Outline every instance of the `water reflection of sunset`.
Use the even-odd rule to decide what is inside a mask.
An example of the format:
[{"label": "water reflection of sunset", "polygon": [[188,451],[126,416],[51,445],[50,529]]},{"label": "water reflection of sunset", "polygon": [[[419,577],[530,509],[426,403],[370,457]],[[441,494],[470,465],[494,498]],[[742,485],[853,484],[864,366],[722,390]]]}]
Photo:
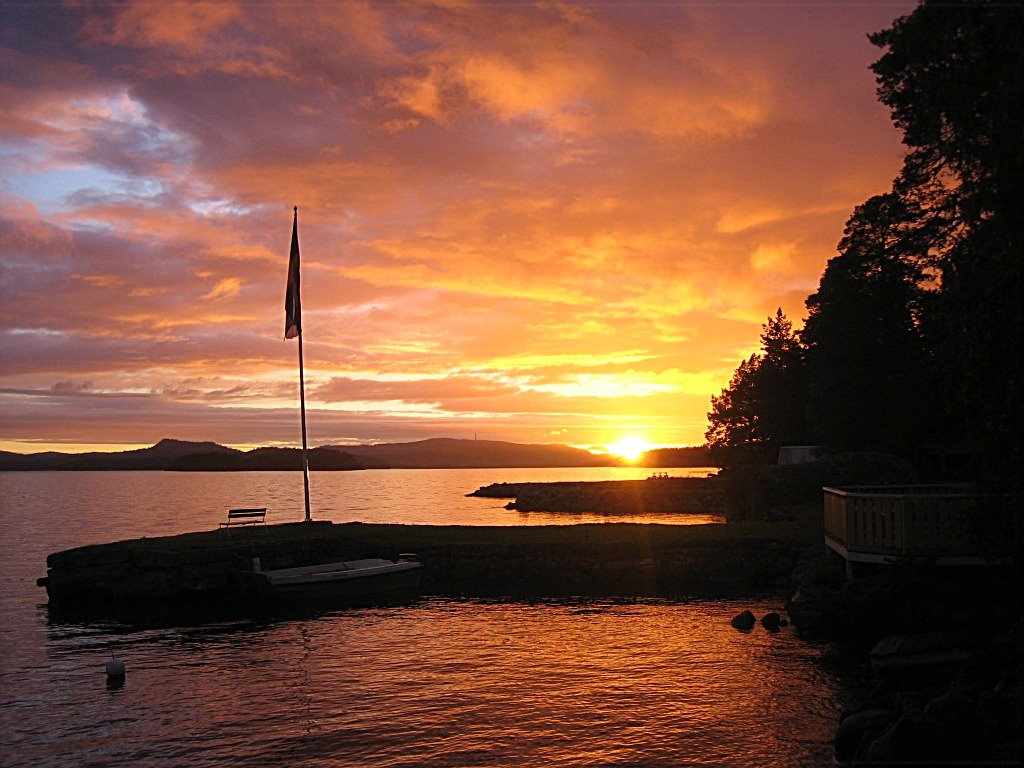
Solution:
[{"label": "water reflection of sunset", "polygon": [[[132,682],[162,694],[137,700],[133,716],[139,726],[104,748],[109,756],[127,761],[133,755],[189,758],[198,750],[209,759],[259,764],[390,766],[487,764],[571,767],[586,765],[818,765],[830,760],[832,727],[839,708],[835,685],[812,663],[819,653],[788,632],[772,635],[759,628],[747,635],[729,627],[728,615],[741,607],[733,604],[490,604],[436,601],[405,609],[344,612],[301,623],[286,622],[259,628],[219,627],[133,638],[131,646],[137,672]],[[68,691],[86,723],[111,703]],[[250,717],[252,701],[260,701],[258,730]],[[64,742],[62,753],[77,757],[79,744]],[[771,606],[744,604],[762,613]],[[195,676],[198,653],[204,675]]]},{"label": "water reflection of sunset", "polygon": [[442,436],[602,446],[630,427],[656,446],[701,443],[709,401],[757,344],[759,324],[779,306],[797,320],[853,205],[887,186],[900,161],[899,141],[866,67],[877,53],[865,37],[911,9],[914,3],[717,5],[516,4],[310,4],[214,4],[15,5],[7,10],[9,67],[5,75],[4,170],[0,227],[5,263],[1,448],[28,451],[35,445],[148,445],[165,436],[246,445],[295,442],[294,348],[279,338],[292,204],[300,205],[306,369],[312,442],[393,441]]}]

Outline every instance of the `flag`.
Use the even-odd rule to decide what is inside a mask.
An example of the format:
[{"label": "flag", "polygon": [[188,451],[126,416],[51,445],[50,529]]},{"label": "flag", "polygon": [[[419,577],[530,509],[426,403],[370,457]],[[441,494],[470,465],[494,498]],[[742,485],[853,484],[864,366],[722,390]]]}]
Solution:
[{"label": "flag", "polygon": [[294,207],[294,215],[285,303],[285,339],[295,338],[301,334],[300,273],[300,260],[297,229],[297,207]]}]

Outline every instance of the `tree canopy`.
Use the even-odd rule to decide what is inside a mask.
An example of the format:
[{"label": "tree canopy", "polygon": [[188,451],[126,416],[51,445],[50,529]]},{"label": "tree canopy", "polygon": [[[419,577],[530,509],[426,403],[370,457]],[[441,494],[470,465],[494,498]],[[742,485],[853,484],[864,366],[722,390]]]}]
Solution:
[{"label": "tree canopy", "polygon": [[893,189],[916,207],[913,224],[924,234],[939,276],[940,290],[934,306],[935,354],[943,361],[945,395],[963,415],[981,463],[998,465],[1000,474],[1018,473],[1021,461],[1021,417],[1022,239],[1024,207],[1022,200],[1022,33],[1022,9],[1019,3],[974,2],[925,2],[908,16],[896,20],[892,27],[869,37],[886,52],[872,67],[878,78],[880,100],[888,106],[909,150]]},{"label": "tree canopy", "polygon": [[[1019,489],[1022,461],[1021,378],[1024,199],[1022,192],[1022,6],[992,2],[926,2],[869,39],[884,51],[871,68],[877,76],[879,100],[891,109],[894,124],[902,130],[907,154],[890,191],[874,196],[855,208],[817,289],[806,301],[808,316],[798,337],[780,313],[762,335],[763,352],[743,362],[723,394],[713,399],[707,438],[712,446],[767,456],[766,447],[809,442],[832,448],[882,449],[912,456],[940,434],[970,437],[978,473],[989,471]],[[783,350],[784,367],[772,362],[770,347]]]}]

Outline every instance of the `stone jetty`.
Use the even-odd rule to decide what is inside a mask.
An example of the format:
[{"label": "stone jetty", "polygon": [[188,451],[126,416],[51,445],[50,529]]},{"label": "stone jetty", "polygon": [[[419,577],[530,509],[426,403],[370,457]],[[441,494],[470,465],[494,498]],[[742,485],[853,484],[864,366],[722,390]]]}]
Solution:
[{"label": "stone jetty", "polygon": [[514,499],[505,508],[528,512],[549,512],[611,514],[725,514],[722,495],[713,478],[681,478],[666,476],[654,476],[645,480],[615,481],[496,483],[482,487],[468,495],[492,498]]},{"label": "stone jetty", "polygon": [[130,613],[136,606],[197,606],[217,610],[233,607],[239,583],[252,568],[252,558],[259,557],[264,568],[271,569],[369,557],[395,558],[402,552],[416,552],[423,563],[422,594],[458,597],[559,598],[566,597],[725,597],[786,592],[790,570],[808,539],[795,527],[784,524],[702,525],[686,526],[622,524],[505,527],[388,525],[317,522],[247,527],[132,540],[77,548],[49,555],[45,583],[52,608],[86,609],[100,614],[110,609]]}]

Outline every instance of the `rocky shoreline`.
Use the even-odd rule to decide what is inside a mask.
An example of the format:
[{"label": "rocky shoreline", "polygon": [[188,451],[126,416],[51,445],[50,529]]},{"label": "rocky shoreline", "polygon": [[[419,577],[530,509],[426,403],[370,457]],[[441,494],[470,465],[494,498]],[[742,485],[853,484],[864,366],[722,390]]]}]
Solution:
[{"label": "rocky shoreline", "polygon": [[[838,563],[820,554],[820,549],[805,551],[794,572],[794,591],[785,609],[802,638],[833,643],[843,668],[865,670],[855,682],[859,692],[854,702],[842,712],[835,737],[835,757],[840,764],[854,766],[899,765],[1021,765],[1021,684],[1022,632],[1019,576],[1010,568],[941,569],[924,564],[881,567],[875,573],[846,582]],[[902,663],[882,664],[881,651],[870,653],[883,638],[898,643],[919,637],[962,652],[921,654]]]}]

